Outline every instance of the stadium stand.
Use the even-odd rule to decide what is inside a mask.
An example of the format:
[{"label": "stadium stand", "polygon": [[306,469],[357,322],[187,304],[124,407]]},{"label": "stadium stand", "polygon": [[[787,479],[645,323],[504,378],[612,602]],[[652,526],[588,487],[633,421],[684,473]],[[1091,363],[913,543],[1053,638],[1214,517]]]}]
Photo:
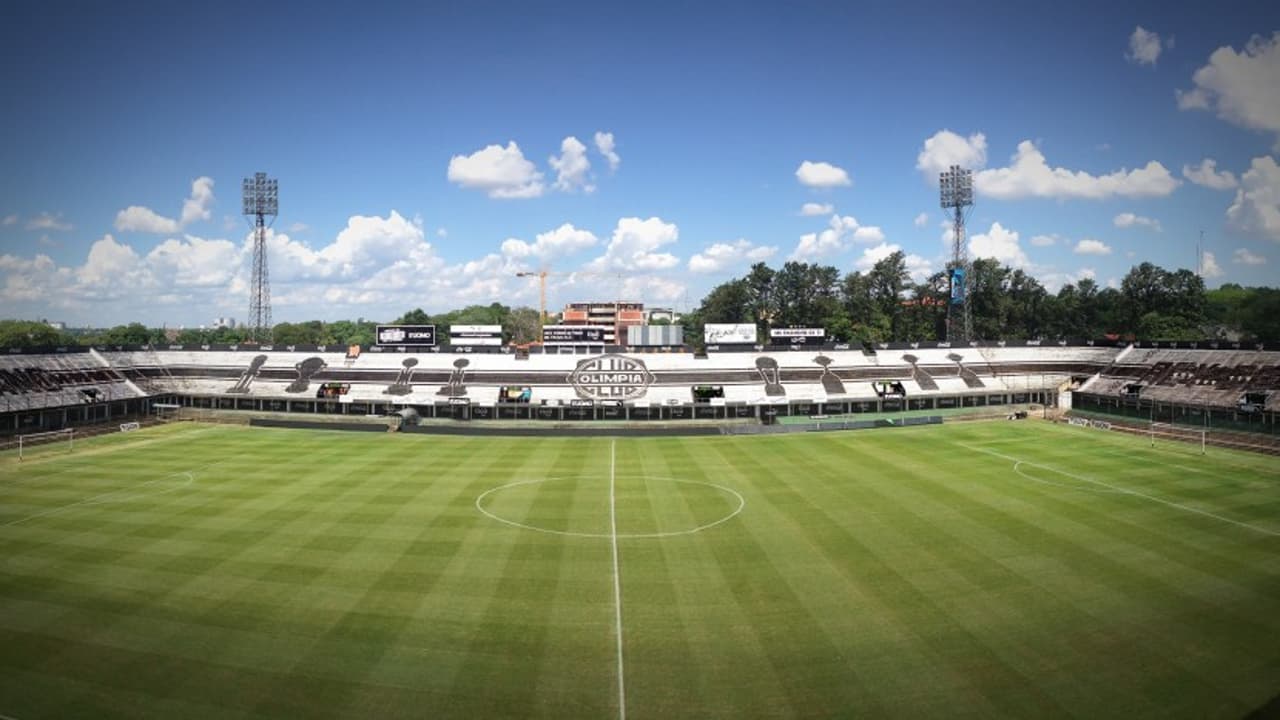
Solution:
[{"label": "stadium stand", "polygon": [[[60,416],[35,410],[122,401],[169,401],[191,408],[346,415],[387,414],[411,406],[424,418],[532,418],[762,417],[766,408],[770,414],[841,413],[947,408],[1054,401],[1073,386],[1078,400],[1095,408],[1140,406],[1144,403],[1214,407],[1223,412],[1257,411],[1273,425],[1280,393],[1280,352],[1236,347],[1132,346],[1114,343],[1066,345],[1010,342],[951,347],[938,343],[886,344],[863,348],[832,346],[769,350],[748,348],[698,355],[685,352],[631,352],[619,347],[548,351],[454,353],[447,348],[416,352],[330,347],[109,347],[62,352],[25,352],[0,355],[0,414],[25,416],[0,418],[0,433],[77,421],[75,412]],[[716,387],[723,396],[695,403],[694,386]],[[527,399],[512,403],[502,391],[510,387],[527,388]],[[887,396],[884,387],[901,388]]]}]

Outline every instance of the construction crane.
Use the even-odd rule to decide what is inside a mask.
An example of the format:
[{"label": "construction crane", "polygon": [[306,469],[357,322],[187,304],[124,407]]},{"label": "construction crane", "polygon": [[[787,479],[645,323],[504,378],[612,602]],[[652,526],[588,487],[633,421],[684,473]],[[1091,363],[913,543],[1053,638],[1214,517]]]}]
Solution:
[{"label": "construction crane", "polygon": [[545,268],[537,271],[520,271],[516,273],[516,277],[528,278],[533,277],[538,278],[540,295],[540,310],[542,322],[546,324],[548,319],[546,295],[547,277],[557,275],[566,275],[570,277],[616,277],[620,284],[624,276],[622,272],[607,273],[591,271],[582,271],[566,272],[552,271]]},{"label": "construction crane", "polygon": [[548,320],[546,302],[546,279],[548,275],[553,273],[545,269],[543,269],[535,272],[531,271],[521,271],[516,273],[516,276],[524,278],[531,277],[537,277],[539,281],[540,299],[540,310],[541,322],[545,325]]}]

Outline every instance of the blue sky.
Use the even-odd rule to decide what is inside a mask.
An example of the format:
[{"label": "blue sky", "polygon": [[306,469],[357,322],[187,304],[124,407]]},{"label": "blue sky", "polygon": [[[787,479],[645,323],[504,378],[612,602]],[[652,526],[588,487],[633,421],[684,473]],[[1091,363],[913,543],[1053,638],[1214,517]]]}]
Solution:
[{"label": "blue sky", "polygon": [[1143,259],[1171,267],[1194,267],[1196,239],[1204,231],[1206,283],[1273,284],[1280,251],[1280,10],[1272,3],[1235,3],[1229,13],[1204,4],[969,4],[958,18],[952,4],[868,3],[554,5],[499,3],[294,7],[10,3],[0,13],[0,167],[0,315],[95,325],[127,322],[195,326],[247,312],[247,227],[240,213],[240,179],[261,169],[281,181],[281,213],[273,228],[270,259],[276,320],[390,318],[416,306],[436,311],[476,302],[537,304],[536,284],[513,274],[547,266],[552,303],[619,296],[683,308],[758,258],[776,265],[793,258],[856,269],[901,248],[919,275],[941,268],[946,252],[933,168],[960,161],[976,172],[978,203],[969,217],[972,252],[1026,268],[1051,287],[1087,275],[1106,285]]}]

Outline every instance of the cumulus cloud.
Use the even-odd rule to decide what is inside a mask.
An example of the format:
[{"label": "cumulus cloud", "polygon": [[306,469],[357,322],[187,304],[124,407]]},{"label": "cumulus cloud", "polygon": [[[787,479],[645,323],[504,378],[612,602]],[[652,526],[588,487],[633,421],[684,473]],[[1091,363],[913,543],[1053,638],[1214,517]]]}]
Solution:
[{"label": "cumulus cloud", "polygon": [[991,258],[1011,267],[1027,269],[1032,265],[1021,245],[1019,233],[1013,230],[1004,228],[999,222],[994,222],[987,232],[969,236],[969,254],[975,258]]},{"label": "cumulus cloud", "polygon": [[1095,239],[1086,238],[1079,240],[1074,248],[1073,252],[1077,254],[1092,255],[1110,255],[1112,252],[1112,248],[1103,242]]},{"label": "cumulus cloud", "polygon": [[1084,279],[1096,280],[1096,272],[1093,268],[1085,267],[1073,272],[1038,271],[1035,275],[1048,292],[1056,294],[1065,284],[1077,284]]},{"label": "cumulus cloud", "polygon": [[915,227],[920,228],[925,227],[928,221],[928,217],[927,213],[922,212],[916,216],[913,222]]},{"label": "cumulus cloud", "polygon": [[[73,229],[73,225],[62,220],[61,214],[56,216],[47,212],[43,212],[27,221],[25,228],[28,230],[42,230],[69,231]],[[17,222],[17,216],[15,215],[11,224],[6,217],[5,225],[10,225]]]},{"label": "cumulus cloud", "polygon": [[1250,169],[1242,175],[1234,200],[1226,214],[1229,223],[1238,230],[1280,242],[1280,168],[1272,156],[1253,158]]},{"label": "cumulus cloud", "polygon": [[561,156],[550,156],[549,161],[551,168],[557,171],[557,178],[554,184],[555,189],[567,192],[572,192],[580,189],[588,194],[595,190],[595,186],[589,182],[590,163],[587,157],[587,147],[574,136],[568,136],[561,142]]},{"label": "cumulus cloud", "polygon": [[[410,307],[423,306],[435,311],[502,298],[515,302],[536,302],[536,287],[514,277],[522,259],[496,252],[452,265],[440,257],[426,239],[422,223],[391,211],[387,216],[352,216],[332,241],[313,245],[269,229],[267,241],[276,319],[337,318],[360,315],[390,319]],[[248,271],[252,250],[252,233],[235,240],[201,238],[191,235],[169,238],[146,253],[108,234],[93,244],[82,263],[60,266],[44,254],[30,258],[0,254],[0,303],[16,312],[47,315],[56,311],[61,318],[86,322],[204,322],[214,314],[240,316],[248,302]],[[591,242],[590,235],[567,225],[538,236],[528,253],[555,253],[559,248]],[[666,297],[684,286],[658,278],[643,284],[652,298]],[[618,288],[606,287],[613,296]]]},{"label": "cumulus cloud", "polygon": [[1217,263],[1214,253],[1208,251],[1204,251],[1200,263],[1200,273],[1203,278],[1209,279],[1213,279],[1221,277],[1225,274],[1221,267]]},{"label": "cumulus cloud", "polygon": [[[1129,49],[1125,56],[1130,62],[1141,65],[1155,65],[1162,51],[1162,40],[1156,32],[1148,31],[1138,25],[1130,36]],[[1171,43],[1164,46],[1170,47]]]},{"label": "cumulus cloud", "polygon": [[240,248],[230,241],[219,239],[205,239],[188,235],[183,240],[167,239],[146,255],[146,263],[161,276],[170,278],[175,285],[186,287],[216,287],[225,285],[232,279],[240,261]]},{"label": "cumulus cloud", "polygon": [[689,270],[696,273],[713,273],[722,271],[740,263],[753,263],[767,260],[777,252],[777,246],[757,246],[743,238],[730,243],[716,243],[691,257],[688,263]]},{"label": "cumulus cloud", "polygon": [[145,206],[130,206],[118,212],[113,226],[122,233],[128,231],[160,234],[176,234],[185,227],[196,222],[210,219],[211,211],[215,198],[213,190],[214,181],[205,175],[193,180],[190,195],[184,202],[178,219],[164,216]]},{"label": "cumulus cloud", "polygon": [[[866,248],[854,263],[856,269],[863,272],[871,271],[875,264],[895,253],[903,250],[898,244],[881,243],[873,247]],[[907,270],[913,281],[922,282],[932,274],[932,267],[928,260],[915,254],[905,254],[904,261]]]},{"label": "cumulus cloud", "polygon": [[814,162],[806,160],[801,163],[795,174],[800,183],[809,187],[816,187],[825,188],[852,185],[851,180],[848,174],[844,169],[826,162]]},{"label": "cumulus cloud", "polygon": [[1269,38],[1254,36],[1247,42],[1242,53],[1229,46],[1220,47],[1210,55],[1208,64],[1196,70],[1192,77],[1194,87],[1190,90],[1176,90],[1177,106],[1183,110],[1197,109],[1216,112],[1219,118],[1241,127],[1280,134],[1280,83],[1276,80],[1280,75],[1280,30]]},{"label": "cumulus cloud", "polygon": [[615,139],[613,133],[597,131],[594,135],[594,143],[597,150],[607,160],[611,172],[616,170],[620,164],[620,157],[615,148]]},{"label": "cumulus cloud", "polygon": [[963,168],[974,169],[984,167],[987,159],[987,142],[984,133],[973,133],[966,138],[945,128],[924,141],[924,145],[917,158],[916,166],[930,182],[936,183],[940,174],[955,164]]},{"label": "cumulus cloud", "polygon": [[1054,245],[1058,241],[1058,237],[1055,235],[1046,235],[1042,234],[1033,236],[1029,239],[1031,244],[1036,247],[1046,247]]},{"label": "cumulus cloud", "polygon": [[1217,171],[1216,159],[1204,158],[1198,166],[1183,165],[1182,175],[1194,184],[1216,190],[1225,190],[1232,189],[1238,186],[1238,181],[1230,171]]},{"label": "cumulus cloud", "polygon": [[1254,266],[1263,265],[1267,262],[1265,256],[1259,255],[1252,252],[1245,248],[1237,248],[1233,254],[1233,262],[1237,264],[1241,264]]},{"label": "cumulus cloud", "polygon": [[1160,221],[1147,217],[1128,212],[1117,214],[1113,219],[1114,226],[1122,228],[1127,228],[1137,226],[1147,227],[1157,232],[1162,232]]},{"label": "cumulus cloud", "polygon": [[531,198],[541,196],[545,190],[543,175],[532,162],[526,159],[518,145],[510,140],[506,147],[496,144],[490,145],[469,155],[456,155],[451,158],[447,173],[448,180],[464,188],[483,190],[492,198],[508,199],[513,198]]},{"label": "cumulus cloud", "polygon": [[679,234],[677,225],[665,222],[659,216],[642,220],[636,216],[619,219],[603,255],[588,263],[587,269],[594,272],[621,271],[650,271],[670,269],[679,264],[679,259],[670,253],[658,252],[659,248],[677,242]]},{"label": "cumulus cloud", "polygon": [[853,216],[832,215],[826,229],[816,233],[808,233],[801,236],[797,246],[789,259],[806,261],[834,254],[847,248],[851,242],[871,243],[884,241],[885,237],[881,229],[875,226],[861,226]]},{"label": "cumulus cloud", "polygon": [[1179,183],[1160,162],[1150,161],[1143,167],[1132,170],[1123,169],[1096,176],[1083,171],[1074,171],[1059,167],[1050,167],[1041,151],[1031,141],[1024,141],[1019,144],[1009,167],[985,169],[974,174],[975,191],[983,195],[1000,199],[1014,199],[1030,197],[1065,199],[1103,199],[1116,196],[1131,197],[1164,196],[1172,193]]},{"label": "cumulus cloud", "polygon": [[799,214],[802,216],[815,216],[826,215],[832,213],[834,209],[833,205],[828,203],[824,204],[811,202],[807,202],[803,204]]},{"label": "cumulus cloud", "polygon": [[544,262],[554,258],[566,256],[597,244],[598,238],[589,231],[578,229],[568,222],[555,229],[538,234],[532,244],[516,238],[506,239],[501,246],[501,251],[504,256],[518,259],[535,258]]}]

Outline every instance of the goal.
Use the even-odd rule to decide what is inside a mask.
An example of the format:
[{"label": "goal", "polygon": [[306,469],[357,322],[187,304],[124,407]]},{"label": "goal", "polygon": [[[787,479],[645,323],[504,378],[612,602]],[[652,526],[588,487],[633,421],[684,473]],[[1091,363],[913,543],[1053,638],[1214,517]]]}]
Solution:
[{"label": "goal", "polygon": [[176,404],[158,403],[153,403],[152,408],[156,419],[162,422],[167,422],[182,419],[180,415],[181,406]]},{"label": "goal", "polygon": [[[65,449],[65,452],[71,452],[74,448],[74,429],[69,428],[60,430],[19,435],[17,439],[18,454],[19,460],[30,455],[36,447],[50,446],[54,449]],[[65,448],[58,448],[59,444]]]}]

